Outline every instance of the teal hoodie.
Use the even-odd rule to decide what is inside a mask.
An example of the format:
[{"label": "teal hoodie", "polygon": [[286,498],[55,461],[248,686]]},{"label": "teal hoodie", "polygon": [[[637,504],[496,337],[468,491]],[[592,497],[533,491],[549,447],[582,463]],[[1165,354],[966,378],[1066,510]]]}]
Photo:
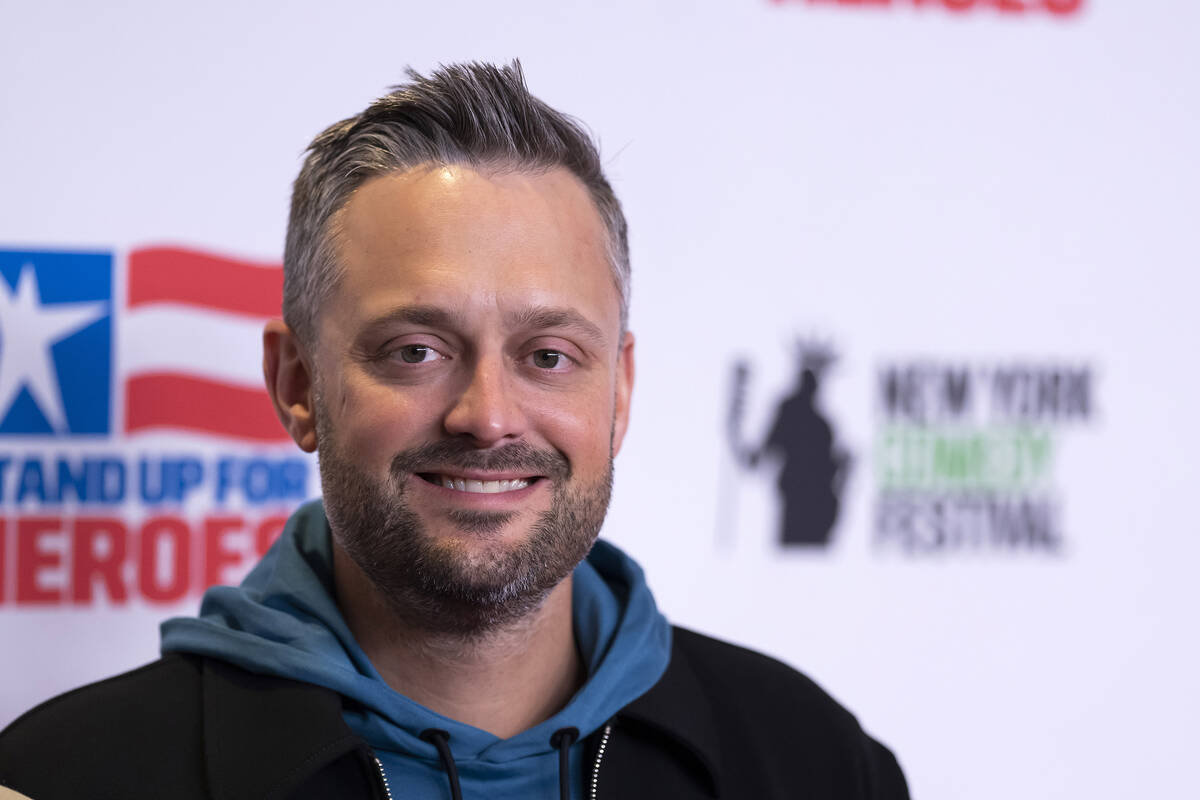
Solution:
[{"label": "teal hoodie", "polygon": [[355,640],[334,600],[330,532],[320,500],[301,507],[291,518],[279,539],[239,587],[214,586],[205,593],[198,618],[173,618],[162,624],[162,651],[193,653],[216,658],[252,671],[320,685],[342,694],[345,722],[375,750],[396,797],[437,800],[449,797],[448,777],[434,745],[420,738],[422,730],[439,729],[449,732],[449,747],[458,771],[463,797],[503,799],[558,798],[559,756],[550,739],[561,728],[576,727],[581,735],[570,751],[573,796],[583,796],[583,740],[656,683],[666,669],[670,651],[670,626],[658,611],[639,566],[615,546],[599,541],[573,575],[573,615],[576,640],[589,678],[559,713],[508,740],[438,714],[388,687]]}]

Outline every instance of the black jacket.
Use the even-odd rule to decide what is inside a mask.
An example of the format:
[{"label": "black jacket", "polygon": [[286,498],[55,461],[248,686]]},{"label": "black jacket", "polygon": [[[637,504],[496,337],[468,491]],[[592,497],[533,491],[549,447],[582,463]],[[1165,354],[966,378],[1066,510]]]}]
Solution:
[{"label": "black jacket", "polygon": [[[240,800],[328,798],[388,798],[380,771],[368,746],[344,724],[340,695],[317,686],[251,673],[222,662],[198,656],[170,655],[137,670],[64,694],[27,713],[0,734],[0,784],[39,800],[137,800],[141,798]],[[908,797],[904,779],[891,752],[863,732],[853,716],[804,676],[769,657],[676,628],[670,665],[657,686],[616,714],[609,726],[590,737],[583,797],[612,798],[780,798],[889,800]],[[397,800],[405,795],[400,787],[392,787]]]}]

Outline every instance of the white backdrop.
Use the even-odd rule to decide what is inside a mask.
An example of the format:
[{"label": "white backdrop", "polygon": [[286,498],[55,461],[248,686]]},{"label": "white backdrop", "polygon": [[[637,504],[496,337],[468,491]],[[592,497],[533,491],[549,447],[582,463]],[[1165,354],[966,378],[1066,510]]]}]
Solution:
[{"label": "white backdrop", "polygon": [[[267,264],[280,259],[289,191],[305,144],[326,124],[356,112],[414,65],[521,57],[534,93],[584,120],[595,133],[631,224],[638,367],[633,416],[605,534],[639,558],[671,620],[765,650],[810,673],[896,751],[920,799],[1177,796],[1179,767],[1191,761],[1199,703],[1195,565],[1200,555],[1193,501],[1200,422],[1195,408],[1200,190],[1200,7],[1175,0],[1086,0],[1076,12],[1067,0],[835,2],[585,2],[524,2],[208,4],[0,2],[0,251],[98,251],[111,254],[112,429],[102,434],[16,435],[0,426],[0,497],[6,534],[0,540],[0,726],[48,695],[154,658],[159,619],[195,609],[199,565],[184,599],[158,603],[142,586],[132,533],[120,568],[123,602],[97,577],[90,602],[72,581],[71,520],[83,516],[123,518],[131,530],[162,514],[198,528],[215,514],[235,517],[217,576],[233,580],[249,561],[256,525],[292,502],[282,495],[255,503],[238,494],[214,511],[215,472],[185,503],[154,507],[130,489],[119,503],[95,508],[29,485],[23,464],[106,455],[134,466],[140,458],[191,457],[212,470],[222,458],[292,458],[287,446],[172,430],[125,431],[124,378],[162,344],[137,335],[136,314],[197,313],[168,304],[128,305],[129,255],[163,244]],[[821,373],[815,408],[848,458],[837,523],[825,547],[780,544],[779,452],[768,452],[754,470],[734,457],[728,434],[735,363],[748,367],[739,435],[750,450],[762,443],[795,376],[796,338],[834,349],[838,359]],[[255,315],[216,310],[195,323],[246,342],[214,369],[253,370]],[[0,283],[0,389],[23,330],[15,329],[20,255]],[[989,453],[1027,453],[1027,472],[980,472],[948,452],[964,441]],[[920,375],[907,384],[907,414],[890,415],[879,387],[887,374]],[[914,396],[932,402],[969,383],[963,414],[920,415]],[[812,466],[828,462],[829,448],[795,446],[786,457]],[[889,497],[918,510],[908,528],[887,513]],[[992,536],[1036,529],[1050,537],[1005,544]],[[1004,405],[1005,386],[1034,400],[1034,409]],[[969,504],[983,496],[1010,504],[991,516]],[[30,519],[50,518],[45,534],[16,533]],[[898,440],[932,449],[899,451]]]}]

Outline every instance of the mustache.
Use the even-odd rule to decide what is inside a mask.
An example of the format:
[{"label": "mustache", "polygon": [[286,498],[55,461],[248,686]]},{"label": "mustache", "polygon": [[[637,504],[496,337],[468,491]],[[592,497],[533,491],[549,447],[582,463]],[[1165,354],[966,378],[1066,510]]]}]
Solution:
[{"label": "mustache", "polygon": [[393,458],[390,466],[392,477],[399,478],[408,473],[435,472],[444,469],[517,472],[529,475],[538,475],[557,480],[566,480],[572,473],[566,456],[556,449],[538,449],[526,442],[518,441],[500,448],[483,450],[473,447],[465,439],[447,439],[429,443],[397,453]]}]

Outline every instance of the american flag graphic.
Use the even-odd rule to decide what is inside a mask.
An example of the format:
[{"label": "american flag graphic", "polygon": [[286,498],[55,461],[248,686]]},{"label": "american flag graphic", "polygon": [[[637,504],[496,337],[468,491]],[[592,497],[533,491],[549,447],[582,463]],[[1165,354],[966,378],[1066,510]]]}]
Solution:
[{"label": "american flag graphic", "polygon": [[280,316],[282,292],[282,265],[237,259],[179,247],[144,247],[129,252],[126,307],[121,319],[119,367],[124,387],[124,430],[128,433],[154,429],[186,430],[246,441],[269,443],[288,440],[265,391],[262,370],[261,331],[266,320]]}]

